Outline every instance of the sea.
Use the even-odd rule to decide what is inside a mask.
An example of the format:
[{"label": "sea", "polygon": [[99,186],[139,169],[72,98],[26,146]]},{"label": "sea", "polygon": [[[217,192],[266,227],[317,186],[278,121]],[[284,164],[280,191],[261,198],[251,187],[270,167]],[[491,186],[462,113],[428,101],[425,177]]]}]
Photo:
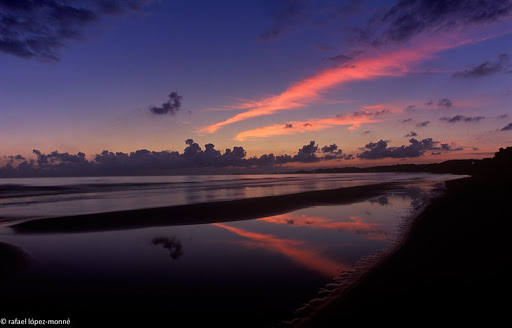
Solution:
[{"label": "sea", "polygon": [[[462,177],[457,175],[422,173],[362,173],[358,174],[304,174],[87,177],[0,179],[0,243],[16,250],[27,261],[0,276],[0,309],[8,309],[11,316],[29,316],[42,319],[70,319],[72,323],[93,322],[107,316],[113,321],[122,319],[187,320],[192,324],[197,318],[208,319],[212,326],[237,323],[245,327],[273,327],[302,315],[298,309],[303,309],[314,300],[320,300],[339,285],[341,278],[354,271],[365,260],[388,249],[397,243],[410,219],[443,190],[444,182]],[[372,195],[351,203],[307,207],[286,213],[252,219],[177,225],[76,233],[21,233],[10,227],[22,222],[63,216],[70,217],[77,215],[215,202],[363,186],[369,186],[387,182],[394,183],[395,187],[377,196]]]}]

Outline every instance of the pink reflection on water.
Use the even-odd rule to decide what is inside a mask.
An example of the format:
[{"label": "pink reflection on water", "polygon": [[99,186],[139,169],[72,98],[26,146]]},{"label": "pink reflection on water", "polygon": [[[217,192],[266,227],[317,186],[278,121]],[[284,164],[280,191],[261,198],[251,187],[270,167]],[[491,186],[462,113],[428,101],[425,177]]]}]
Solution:
[{"label": "pink reflection on water", "polygon": [[227,230],[251,241],[243,244],[253,247],[263,248],[269,250],[282,254],[296,262],[308,268],[318,272],[326,276],[331,277],[335,275],[341,270],[348,270],[352,267],[321,256],[321,251],[303,241],[279,238],[274,235],[250,232],[242,229],[219,223],[213,223],[214,226]]},{"label": "pink reflection on water", "polygon": [[341,222],[333,219],[323,217],[306,215],[302,214],[302,215],[291,213],[279,215],[258,219],[258,220],[263,222],[275,224],[285,224],[298,227],[302,227],[306,226],[314,228],[332,229],[334,230],[354,233],[359,234],[365,234],[364,239],[377,240],[381,240],[383,241],[388,239],[388,234],[379,228],[382,225],[378,223],[370,223],[366,222],[361,218],[357,216],[350,216],[348,221]]}]

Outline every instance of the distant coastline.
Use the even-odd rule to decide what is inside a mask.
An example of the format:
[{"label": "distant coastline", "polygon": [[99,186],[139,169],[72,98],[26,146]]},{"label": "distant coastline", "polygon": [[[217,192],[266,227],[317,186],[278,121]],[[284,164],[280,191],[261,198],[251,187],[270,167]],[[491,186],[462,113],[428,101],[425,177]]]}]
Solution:
[{"label": "distant coastline", "polygon": [[[272,169],[264,170],[261,168],[253,169],[236,167],[228,171],[215,171],[219,168],[212,168],[202,171],[201,175],[247,175],[278,174],[312,174],[335,173],[373,173],[396,172],[412,172],[417,173],[421,172],[447,174],[472,175],[488,168],[492,162],[491,158],[483,159],[472,159],[450,160],[438,163],[420,164],[399,164],[363,167],[351,166],[343,167],[321,168],[309,170],[279,171]],[[119,176],[177,176],[198,175],[194,169],[173,169],[171,172],[169,169],[145,170],[144,169],[138,170],[134,168],[129,170],[123,169],[110,169],[102,170],[95,168],[82,172],[65,168],[60,169],[58,167],[51,170],[20,171],[13,168],[7,170],[0,168],[0,179],[19,178],[36,178],[40,177],[44,178],[59,177],[96,177]]]}]

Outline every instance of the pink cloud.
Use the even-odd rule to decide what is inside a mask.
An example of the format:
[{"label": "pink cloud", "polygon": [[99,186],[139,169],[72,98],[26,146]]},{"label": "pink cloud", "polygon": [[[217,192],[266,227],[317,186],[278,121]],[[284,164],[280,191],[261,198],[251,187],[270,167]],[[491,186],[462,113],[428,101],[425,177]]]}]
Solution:
[{"label": "pink cloud", "polygon": [[264,98],[260,100],[247,102],[233,106],[244,111],[217,123],[202,127],[201,132],[213,133],[225,126],[251,118],[273,114],[279,111],[295,110],[320,100],[323,92],[332,88],[356,81],[377,79],[383,77],[403,76],[414,70],[413,65],[433,57],[438,52],[475,41],[470,39],[462,40],[456,35],[442,39],[426,38],[418,39],[413,43],[378,52],[353,60],[346,65],[331,68],[297,82],[280,94]]},{"label": "pink cloud", "polygon": [[334,117],[327,118],[313,119],[306,121],[291,121],[284,124],[276,124],[257,128],[240,132],[233,138],[238,141],[243,141],[249,139],[265,138],[278,135],[286,135],[323,130],[337,126],[349,126],[348,129],[353,130],[359,128],[362,123],[373,123],[381,121],[377,117],[381,114],[385,113],[385,111],[377,112],[360,111],[349,114],[338,115]]}]

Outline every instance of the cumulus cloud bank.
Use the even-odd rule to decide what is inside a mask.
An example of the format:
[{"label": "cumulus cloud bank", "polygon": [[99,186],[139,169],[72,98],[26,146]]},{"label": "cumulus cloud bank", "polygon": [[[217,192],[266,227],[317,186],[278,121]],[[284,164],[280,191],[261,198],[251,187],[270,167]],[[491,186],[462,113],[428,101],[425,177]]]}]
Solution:
[{"label": "cumulus cloud bank", "polygon": [[175,170],[191,169],[256,168],[271,168],[293,163],[312,163],[330,160],[344,160],[353,159],[352,155],[343,154],[336,144],[321,147],[314,141],[302,146],[295,155],[282,154],[284,155],[265,154],[258,157],[247,157],[247,153],[242,146],[236,146],[223,152],[216,149],[214,144],[208,143],[204,145],[204,149],[192,139],[185,140],[186,146],[182,152],[174,151],[152,151],[145,149],[136,150],[130,153],[104,151],[93,156],[91,160],[87,159],[85,154],[80,152],[76,154],[63,153],[56,151],[46,154],[34,148],[33,153],[36,157],[32,159],[27,159],[20,155],[3,157],[8,161],[0,170],[0,177],[17,176],[53,176],[116,175],[158,174],[168,174]]},{"label": "cumulus cloud bank", "polygon": [[393,147],[388,146],[388,141],[381,140],[377,142],[371,142],[364,146],[364,151],[356,156],[359,158],[372,160],[386,158],[413,158],[423,156],[426,152],[433,151],[455,151],[462,150],[462,148],[453,148],[448,144],[435,141],[431,138],[427,138],[420,141],[412,137],[409,141],[409,145],[404,145]]}]

